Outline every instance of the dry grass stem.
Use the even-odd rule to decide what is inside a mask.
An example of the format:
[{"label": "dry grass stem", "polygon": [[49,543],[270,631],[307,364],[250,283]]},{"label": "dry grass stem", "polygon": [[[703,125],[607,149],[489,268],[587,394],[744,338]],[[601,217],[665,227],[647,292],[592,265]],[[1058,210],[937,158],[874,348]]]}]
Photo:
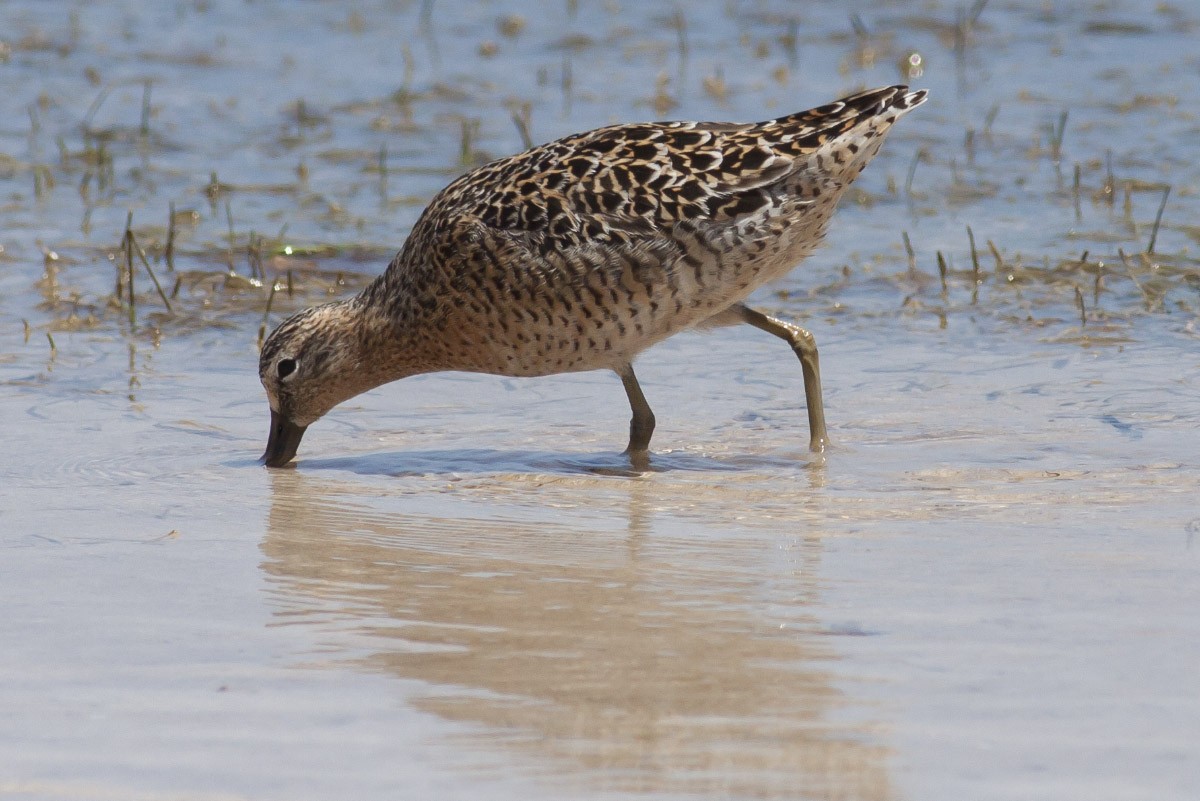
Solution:
[{"label": "dry grass stem", "polygon": [[1169,196],[1171,192],[1171,187],[1167,186],[1163,191],[1162,198],[1155,217],[1146,253],[1153,254],[1161,222]]}]

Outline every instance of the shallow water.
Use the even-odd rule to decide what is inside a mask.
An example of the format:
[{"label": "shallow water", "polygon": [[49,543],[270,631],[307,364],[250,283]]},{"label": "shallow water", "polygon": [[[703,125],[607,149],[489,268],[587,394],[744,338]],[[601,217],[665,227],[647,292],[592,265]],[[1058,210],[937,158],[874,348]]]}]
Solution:
[{"label": "shallow water", "polygon": [[[988,3],[975,22],[951,3],[722,3],[668,4],[452,3],[310,4],[229,1],[167,5],[6,3],[0,43],[0,204],[0,434],[10,456],[0,467],[0,638],[0,797],[48,799],[546,798],[1191,799],[1200,780],[1200,506],[1195,502],[1198,340],[1196,39],[1200,16],[1187,5]],[[811,326],[819,341],[833,447],[823,459],[808,454],[801,371],[780,343],[749,329],[679,336],[644,355],[638,373],[659,419],[653,472],[630,477],[620,456],[629,413],[617,378],[600,373],[527,380],[453,374],[414,378],[355,399],[309,430],[295,470],[261,469],[267,410],[253,369],[269,284],[279,282],[269,319],[357,287],[383,267],[428,198],[467,163],[522,147],[509,111],[529,102],[529,133],[538,141],[613,121],[652,118],[761,119],[901,78],[900,62],[918,51],[932,100],[902,122],[837,215],[826,247],[755,305]],[[129,210],[135,232],[173,303],[170,314],[139,267],[134,318],[112,295]],[[174,274],[164,259],[169,202],[178,219]],[[1166,185],[1172,188],[1156,235],[1153,223]]]}]

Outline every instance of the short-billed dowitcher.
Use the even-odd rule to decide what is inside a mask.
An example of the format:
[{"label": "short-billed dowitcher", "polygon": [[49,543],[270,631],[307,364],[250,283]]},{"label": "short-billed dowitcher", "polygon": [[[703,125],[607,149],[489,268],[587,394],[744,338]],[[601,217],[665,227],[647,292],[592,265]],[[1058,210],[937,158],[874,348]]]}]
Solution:
[{"label": "short-billed dowitcher", "polygon": [[454,370],[522,377],[609,368],[620,377],[633,411],[627,453],[636,466],[646,464],[655,419],[631,366],[638,353],[682,330],[746,323],[786,340],[801,361],[812,450],[822,451],[827,441],[815,340],[809,331],[754,310],[742,303],[756,288],[789,272],[819,244],[840,196],[874,156],[895,120],[924,101],[927,93],[895,86],[862,92],[810,110],[758,124],[679,122],[612,126],[564,138],[482,166],[455,180],[433,199],[388,269],[356,297],[308,309],[283,322],[263,344],[259,368],[272,413],[264,463],[277,468],[293,459],[306,428],[339,403],[385,383],[421,373]]}]

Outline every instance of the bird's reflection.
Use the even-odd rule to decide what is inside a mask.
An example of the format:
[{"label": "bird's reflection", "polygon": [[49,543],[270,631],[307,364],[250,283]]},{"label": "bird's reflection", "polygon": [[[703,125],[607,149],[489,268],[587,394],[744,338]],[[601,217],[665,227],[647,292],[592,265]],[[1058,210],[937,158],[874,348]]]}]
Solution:
[{"label": "bird's reflection", "polygon": [[[886,799],[892,796],[886,772],[887,750],[859,729],[830,722],[830,712],[845,704],[827,671],[837,643],[815,632],[804,602],[816,592],[819,540],[782,536],[778,521],[746,526],[747,511],[718,498],[684,518],[673,512],[681,503],[667,482],[595,480],[594,506],[567,503],[581,488],[558,485],[484,504],[451,493],[357,498],[352,484],[290,471],[272,474],[273,500],[263,552],[276,614],[288,623],[307,622],[321,630],[322,649],[333,661],[428,684],[419,706],[480,733],[472,748],[516,752],[529,771],[586,782],[589,789],[773,798]],[[780,542],[791,542],[790,561],[778,559]]]}]

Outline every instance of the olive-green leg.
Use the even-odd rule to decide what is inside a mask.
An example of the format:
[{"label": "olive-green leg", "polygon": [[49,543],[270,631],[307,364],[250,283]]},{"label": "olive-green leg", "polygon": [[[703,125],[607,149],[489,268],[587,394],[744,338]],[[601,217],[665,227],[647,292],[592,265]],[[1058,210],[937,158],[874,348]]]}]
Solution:
[{"label": "olive-green leg", "polygon": [[801,361],[810,431],[810,451],[823,452],[828,442],[823,407],[817,347],[813,335],[805,329],[759,312],[739,303],[733,309],[742,321],[787,341]]},{"label": "olive-green leg", "polygon": [[626,364],[616,371],[622,382],[628,397],[632,412],[629,441],[625,454],[629,456],[635,467],[642,468],[648,466],[649,455],[648,448],[655,426],[655,417],[639,385],[631,364]]}]

